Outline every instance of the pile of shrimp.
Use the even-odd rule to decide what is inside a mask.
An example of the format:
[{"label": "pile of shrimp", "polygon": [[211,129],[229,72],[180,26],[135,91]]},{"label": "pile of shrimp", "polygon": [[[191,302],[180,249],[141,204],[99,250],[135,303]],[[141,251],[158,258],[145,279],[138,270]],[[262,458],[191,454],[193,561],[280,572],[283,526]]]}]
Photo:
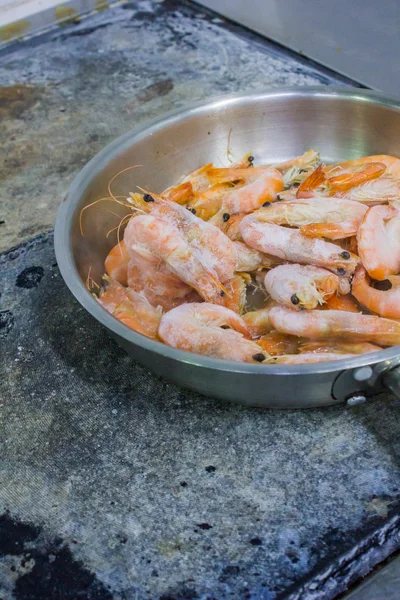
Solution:
[{"label": "pile of shrimp", "polygon": [[[400,343],[400,159],[385,155],[369,156],[328,165],[322,163],[316,151],[310,150],[303,155],[276,165],[256,165],[254,157],[247,155],[237,163],[223,168],[208,164],[184,177],[179,183],[159,194],[148,191],[130,193],[122,203],[129,208],[118,242],[106,258],[103,284],[97,297],[99,303],[118,320],[139,333],[179,349],[216,358],[250,363],[281,364],[310,363],[340,359],[371,352]],[[255,290],[264,300],[257,310],[251,308]]]}]

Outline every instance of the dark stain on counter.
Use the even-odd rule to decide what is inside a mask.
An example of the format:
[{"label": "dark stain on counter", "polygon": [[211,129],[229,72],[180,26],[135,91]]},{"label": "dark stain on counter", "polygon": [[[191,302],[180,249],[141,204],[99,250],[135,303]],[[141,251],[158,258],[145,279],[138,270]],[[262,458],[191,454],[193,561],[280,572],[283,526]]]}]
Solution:
[{"label": "dark stain on counter", "polygon": [[17,575],[12,597],[19,600],[112,600],[112,594],[96,579],[95,575],[86,569],[81,562],[74,559],[69,548],[60,539],[46,540],[43,536],[42,528],[31,523],[23,522],[12,518],[8,512],[0,516],[0,557],[14,556],[19,558],[19,561],[14,561],[9,570]]},{"label": "dark stain on counter", "polygon": [[145,88],[137,94],[136,98],[141,102],[148,102],[154,98],[164,96],[170,92],[174,87],[172,79],[166,79],[155,83]]},{"label": "dark stain on counter", "polygon": [[14,324],[14,318],[13,313],[9,310],[1,310],[0,313],[0,336],[1,338],[5,338],[8,334],[12,328]]},{"label": "dark stain on counter", "polygon": [[21,288],[30,289],[37,287],[42,279],[44,274],[44,269],[39,266],[33,266],[23,270],[17,277],[16,282],[16,286]]},{"label": "dark stain on counter", "polygon": [[11,86],[0,86],[0,122],[4,119],[14,119],[19,118],[28,110],[33,107],[40,98],[43,92],[38,86],[22,84],[19,83]]}]

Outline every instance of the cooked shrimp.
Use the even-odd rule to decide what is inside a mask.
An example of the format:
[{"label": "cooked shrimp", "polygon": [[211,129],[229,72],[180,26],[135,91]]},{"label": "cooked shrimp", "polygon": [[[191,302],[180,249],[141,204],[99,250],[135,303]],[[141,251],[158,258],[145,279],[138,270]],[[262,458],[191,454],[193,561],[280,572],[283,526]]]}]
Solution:
[{"label": "cooked shrimp", "polygon": [[115,280],[111,279],[111,277],[106,274],[103,278],[107,284],[101,291],[98,300],[101,305],[110,313],[112,314],[117,306],[126,299],[127,288],[125,287]]},{"label": "cooked shrimp", "polygon": [[286,264],[274,268],[267,273],[264,280],[265,287],[270,296],[279,303],[287,306],[296,310],[308,309],[312,309],[323,303],[331,296],[340,290],[345,293],[350,291],[350,285],[347,279],[341,278],[327,270],[322,268],[307,265],[291,264]]},{"label": "cooked shrimp", "polygon": [[[237,264],[237,256],[233,242],[213,224],[205,222],[181,206],[163,201],[159,198],[155,197],[148,208],[152,215],[156,216],[166,223],[164,234],[170,231],[171,236],[180,236],[182,250],[186,245],[190,256],[193,260],[189,262],[182,261],[180,272],[174,270],[170,263],[173,257],[166,253],[163,259],[169,264],[170,270],[174,271],[181,279],[194,287],[198,291],[205,282],[204,277],[214,285],[214,296],[209,296],[209,287],[199,294],[206,300],[226,306],[239,313],[243,310],[245,298],[245,286],[242,279],[234,275]],[[204,275],[203,279],[198,279],[195,270],[191,273],[187,272],[189,268],[194,269],[194,263],[201,269]],[[196,285],[189,283],[194,280]],[[129,232],[130,224],[126,228]],[[161,241],[160,237],[157,243]]]},{"label": "cooked shrimp", "polygon": [[[161,305],[163,309],[167,311],[184,302],[187,302],[194,291],[192,287],[188,285],[172,272],[164,261],[151,253],[145,251],[142,247],[138,253],[131,248],[130,251],[131,259],[128,266],[128,283],[129,287],[138,292],[143,292],[153,306]],[[197,301],[200,299],[197,295]]]},{"label": "cooked shrimp", "polygon": [[306,364],[311,363],[326,362],[344,359],[345,358],[352,358],[356,355],[349,353],[349,354],[330,352],[324,353],[308,353],[289,355],[280,356],[275,358],[268,361],[273,364]]},{"label": "cooked shrimp", "polygon": [[372,155],[337,163],[328,167],[326,172],[331,173],[341,171],[350,171],[369,164],[370,163],[381,163],[386,167],[385,174],[400,178],[400,159],[389,155]]},{"label": "cooked shrimp", "polygon": [[170,229],[175,228],[181,235],[203,265],[213,275],[214,271],[222,283],[229,281],[233,276],[237,261],[235,249],[232,242],[220,229],[209,222],[204,221],[183,207],[173,203],[163,201],[156,197],[153,202],[148,203],[148,209],[152,216],[158,217],[164,221]]},{"label": "cooked shrimp", "polygon": [[249,247],[242,242],[233,242],[237,257],[236,272],[251,272],[261,268],[271,268],[280,263],[280,260],[275,257],[267,255],[254,249]]},{"label": "cooked shrimp", "polygon": [[378,280],[382,280],[386,278],[390,275],[395,275],[400,272],[400,212],[391,206],[380,205],[369,208],[362,221],[358,230],[357,236],[359,255],[364,266],[371,277]]},{"label": "cooked shrimp", "polygon": [[204,220],[208,220],[216,214],[221,208],[224,195],[231,186],[223,183],[221,184],[217,184],[201,192],[194,195],[192,200],[189,202],[188,206],[194,214]]},{"label": "cooked shrimp", "polygon": [[242,316],[244,320],[253,339],[264,335],[271,331],[273,328],[269,320],[269,315],[270,311],[276,304],[275,300],[269,299],[264,307],[260,309],[253,311],[248,312]]},{"label": "cooked shrimp", "polygon": [[400,322],[375,316],[333,310],[297,312],[288,308],[279,306],[271,309],[269,316],[269,320],[274,328],[284,333],[313,339],[338,338],[349,339],[353,341],[366,341],[385,346],[392,346],[400,343]]},{"label": "cooked shrimp", "polygon": [[156,338],[162,314],[162,308],[152,306],[145,296],[130,289],[125,288],[115,281],[112,281],[100,295],[98,299],[99,303],[111,314],[130,328],[150,338]]},{"label": "cooked shrimp", "polygon": [[310,149],[302,155],[291,159],[290,160],[273,165],[277,169],[283,172],[286,172],[291,169],[296,168],[300,170],[308,170],[314,168],[320,159],[319,153],[318,153],[312,149]]},{"label": "cooked shrimp", "polygon": [[372,180],[352,188],[341,195],[341,197],[369,205],[380,204],[390,202],[398,202],[400,198],[400,178],[396,178],[390,175],[386,176],[386,174],[376,179]]},{"label": "cooked shrimp", "polygon": [[319,341],[315,342],[310,342],[300,343],[299,350],[300,353],[321,353],[325,352],[330,353],[330,352],[341,353],[360,354],[369,353],[381,350],[381,347],[367,342],[358,342],[358,343],[338,341],[339,342],[328,342],[330,341],[323,342]]},{"label": "cooked shrimp", "polygon": [[243,213],[249,213],[261,207],[266,201],[271,202],[275,201],[279,192],[283,189],[283,179],[281,174],[278,170],[267,167],[255,167],[252,169],[210,169],[209,176],[217,181],[222,179],[228,181],[235,178],[244,181],[245,185],[238,187],[226,192],[223,197],[221,207],[217,214],[213,217],[212,222],[219,223],[233,215]]},{"label": "cooked shrimp", "polygon": [[322,185],[326,183],[326,176],[323,169],[322,164],[320,166],[301,182],[297,190],[296,195],[297,198],[310,198],[314,196],[315,190],[322,186]]},{"label": "cooked shrimp", "polygon": [[239,314],[243,313],[244,308],[246,301],[246,284],[245,273],[237,273],[230,281],[224,284],[226,290],[226,294],[221,301],[221,299],[214,300],[214,304],[220,304],[233,311]]},{"label": "cooked shrimp", "polygon": [[295,200],[287,202],[274,203],[258,212],[260,221],[283,225],[299,227],[302,233],[310,237],[326,237],[334,240],[354,236],[363,217],[368,209],[363,205],[353,201],[334,198],[315,197],[309,199]]},{"label": "cooked shrimp", "polygon": [[381,177],[387,170],[386,166],[383,161],[374,161],[365,159],[380,157],[365,157],[351,161],[346,161],[342,163],[338,163],[324,167],[321,165],[306,178],[301,182],[296,194],[298,198],[306,198],[313,197],[317,191],[329,195],[342,194],[347,192],[352,189]]},{"label": "cooked shrimp", "polygon": [[381,176],[386,170],[386,166],[384,163],[375,161],[367,161],[363,158],[336,164],[325,167],[324,172],[327,178],[326,182],[330,189],[333,193],[344,192],[356,186],[377,178]]},{"label": "cooked shrimp", "polygon": [[355,300],[349,293],[345,295],[334,295],[327,299],[323,305],[320,308],[324,310],[339,310],[358,313],[361,312]]},{"label": "cooked shrimp", "polygon": [[223,231],[232,241],[242,241],[242,237],[240,233],[239,228],[241,222],[246,215],[243,212],[242,214],[232,215],[229,219],[223,220],[216,225]]},{"label": "cooked shrimp", "polygon": [[298,351],[299,343],[300,343],[299,338],[281,333],[275,330],[274,330],[262,336],[257,342],[263,350],[265,350],[270,356],[276,356],[286,354],[294,354]]},{"label": "cooked shrimp", "polygon": [[161,306],[156,308],[152,306],[144,295],[131,290],[129,290],[125,299],[122,303],[118,305],[112,314],[115,317],[130,328],[148,337],[155,339],[157,336],[158,329],[162,314]]},{"label": "cooked shrimp", "polygon": [[348,276],[353,273],[358,262],[358,258],[347,251],[343,251],[340,247],[323,240],[310,238],[304,235],[298,230],[288,228],[263,221],[263,211],[259,211],[247,216],[242,221],[239,228],[244,241],[251,247],[262,252],[293,262],[324,267],[342,276]]},{"label": "cooked shrimp", "polygon": [[164,200],[168,200],[180,204],[187,204],[193,195],[193,189],[192,184],[188,181],[166,189],[161,195]]},{"label": "cooked shrimp", "polygon": [[231,164],[230,167],[233,168],[246,168],[253,167],[254,156],[252,156],[251,152],[249,152],[236,162]]},{"label": "cooked shrimp", "polygon": [[170,346],[191,352],[222,359],[244,362],[263,362],[268,356],[257,344],[249,339],[249,333],[244,320],[234,312],[224,307],[206,303],[195,303],[183,305],[166,313],[161,320],[158,332],[161,339]]},{"label": "cooked shrimp", "polygon": [[370,286],[370,279],[366,271],[362,265],[359,265],[354,276],[352,283],[352,293],[359,302],[368,309],[383,317],[395,319],[400,319],[400,276],[388,276],[386,280],[390,283],[390,288],[386,290],[381,290]]},{"label": "cooked shrimp", "polygon": [[[223,285],[228,283],[233,279],[237,260],[236,253],[232,242],[217,228],[197,218],[193,214],[176,204],[161,202],[153,210],[151,215],[141,215],[130,220],[126,228],[124,237],[128,252],[144,253],[150,253],[166,263],[168,267],[177,277],[196,290],[204,300],[226,305],[227,288]],[[157,217],[152,215],[158,213]]]},{"label": "cooked shrimp", "polygon": [[129,260],[129,256],[124,241],[121,241],[120,243],[113,247],[107,256],[104,264],[107,274],[112,278],[124,286],[127,286],[127,272]]},{"label": "cooked shrimp", "polygon": [[194,192],[199,193],[208,188],[210,184],[207,174],[209,169],[213,167],[212,163],[208,163],[188,175],[184,177],[181,183],[190,183]]}]

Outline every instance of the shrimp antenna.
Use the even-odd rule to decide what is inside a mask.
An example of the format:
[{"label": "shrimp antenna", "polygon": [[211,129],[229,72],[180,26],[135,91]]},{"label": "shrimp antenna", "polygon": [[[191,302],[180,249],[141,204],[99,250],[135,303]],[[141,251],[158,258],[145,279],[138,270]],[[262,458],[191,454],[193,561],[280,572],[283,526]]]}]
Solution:
[{"label": "shrimp antenna", "polygon": [[92,293],[91,290],[92,287],[97,287],[95,288],[100,289],[100,287],[94,280],[91,275],[91,271],[92,267],[90,265],[88,272],[87,278],[85,283],[88,290],[88,291]]},{"label": "shrimp antenna", "polygon": [[108,184],[108,191],[110,196],[114,199],[116,199],[115,198],[111,190],[111,184],[118,176],[127,171],[133,169],[140,167],[143,167],[143,165],[134,165],[123,169],[114,175],[111,179]]},{"label": "shrimp antenna", "polygon": [[[118,245],[121,246],[121,240],[120,239],[119,232],[120,234],[120,229],[123,223],[127,217],[129,220],[132,216],[133,215],[129,214],[121,218],[119,224],[108,231],[106,235],[106,240],[112,232],[117,230],[118,232]],[[122,251],[121,247],[120,248],[121,255],[123,254]]]},{"label": "shrimp antenna", "polygon": [[229,157],[233,156],[233,153],[231,151],[231,140],[232,128],[230,128],[228,135],[227,147],[227,151],[226,155],[229,162],[231,163],[234,161]]},{"label": "shrimp antenna", "polygon": [[130,209],[132,209],[130,205],[119,200],[116,199],[119,198],[125,198],[124,196],[120,196],[112,197],[108,196],[108,197],[101,198],[87,205],[81,209],[79,219],[80,233],[84,238],[82,219],[84,211],[100,202],[113,200],[119,204]]}]

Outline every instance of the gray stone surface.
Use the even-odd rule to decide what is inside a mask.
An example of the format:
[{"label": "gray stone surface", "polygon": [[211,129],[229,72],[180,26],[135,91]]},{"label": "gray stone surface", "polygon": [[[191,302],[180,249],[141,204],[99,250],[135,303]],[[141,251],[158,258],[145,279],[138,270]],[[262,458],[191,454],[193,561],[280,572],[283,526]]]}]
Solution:
[{"label": "gray stone surface", "polygon": [[[217,403],[162,381],[127,357],[75,302],[62,281],[55,262],[51,235],[45,234],[0,257],[0,600],[68,600],[239,599],[332,599],[354,579],[399,546],[399,404],[392,398],[379,398],[368,406],[295,412],[253,410]],[[51,227],[58,206],[74,174],[106,143],[137,124],[198,99],[226,92],[255,90],[271,86],[339,83],[334,78],[279,52],[265,41],[183,3],[142,0],[106,12],[0,52],[0,171],[1,229],[0,248],[5,249]]]},{"label": "gray stone surface", "polygon": [[85,163],[111,140],[142,122],[193,101],[228,92],[257,90],[269,86],[330,84],[338,81],[275,51],[271,45],[250,34],[239,34],[238,28],[228,27],[220,20],[179,2],[139,0],[84,19],[80,24],[67,26],[45,36],[14,46],[0,54],[0,181],[1,219],[7,222],[1,226],[0,250],[4,250],[35,234],[52,227],[57,209],[73,177]]},{"label": "gray stone surface", "polygon": [[351,409],[344,406],[298,412],[265,411],[228,405],[191,393],[159,379],[129,358],[107,336],[107,332],[78,305],[64,285],[55,262],[51,236],[42,236],[1,257],[1,351],[4,358],[0,380],[0,515],[0,587],[4,598],[22,600],[81,598],[138,600],[161,599],[263,599],[329,600],[345,589],[347,584],[399,546],[400,450],[398,439],[400,420],[399,402],[388,396]]}]

